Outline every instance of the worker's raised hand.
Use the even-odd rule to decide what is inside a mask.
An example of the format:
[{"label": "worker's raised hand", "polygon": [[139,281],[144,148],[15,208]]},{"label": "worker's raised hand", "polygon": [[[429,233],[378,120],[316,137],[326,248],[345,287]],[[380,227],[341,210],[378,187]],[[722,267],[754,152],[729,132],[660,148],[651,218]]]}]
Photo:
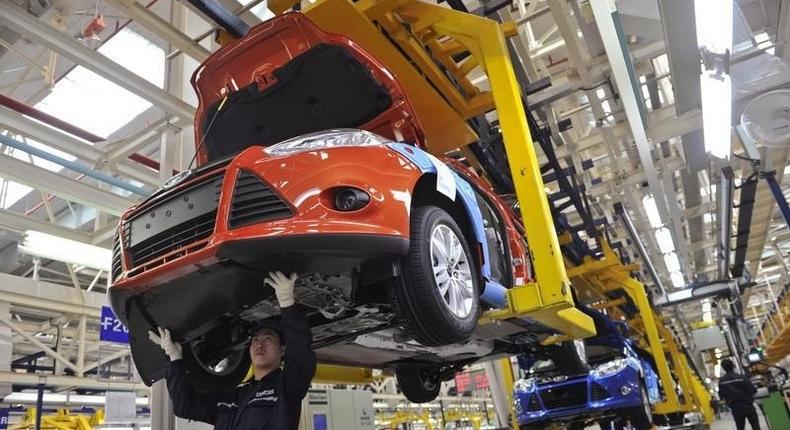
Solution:
[{"label": "worker's raised hand", "polygon": [[264,280],[264,285],[270,285],[275,291],[280,308],[284,308],[294,305],[295,301],[294,291],[294,287],[297,276],[295,272],[288,277],[280,271],[276,271],[274,272],[270,272],[268,277]]},{"label": "worker's raised hand", "polygon": [[148,331],[149,338],[152,342],[160,346],[171,361],[181,360],[182,356],[182,346],[172,340],[171,335],[168,329],[164,329],[161,327],[157,327],[159,335],[150,330]]}]

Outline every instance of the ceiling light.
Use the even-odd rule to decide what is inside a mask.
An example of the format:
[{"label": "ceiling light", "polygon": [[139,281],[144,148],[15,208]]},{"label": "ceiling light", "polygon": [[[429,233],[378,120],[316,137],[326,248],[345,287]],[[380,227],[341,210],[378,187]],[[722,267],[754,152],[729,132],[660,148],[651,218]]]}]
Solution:
[{"label": "ceiling light", "polygon": [[648,219],[650,223],[653,228],[661,228],[664,224],[661,219],[654,197],[652,195],[648,195],[643,198],[643,205],[645,209]]},{"label": "ceiling light", "polygon": [[664,261],[667,269],[670,273],[675,272],[680,272],[680,263],[678,257],[676,253],[673,252],[668,254],[664,255]]},{"label": "ceiling light", "polygon": [[670,279],[673,285],[673,287],[677,289],[682,288],[685,286],[685,280],[683,276],[680,272],[672,272],[670,275]]},{"label": "ceiling light", "polygon": [[671,253],[675,251],[675,247],[673,239],[669,229],[663,227],[655,231],[656,239],[659,249],[662,254],[666,254]]},{"label": "ceiling light", "polygon": [[706,152],[717,158],[729,159],[731,139],[732,84],[729,76],[729,58],[732,50],[733,30],[733,0],[695,0],[695,9],[697,40],[705,68],[700,77],[704,140]]},{"label": "ceiling light", "polygon": [[111,269],[112,250],[108,249],[32,230],[28,230],[18,248],[20,252],[30,255],[71,264],[79,265],[107,272]]},{"label": "ceiling light", "polygon": [[731,147],[732,99],[732,87],[729,75],[717,72],[705,71],[700,76],[700,83],[702,106],[703,127],[705,150],[713,156],[722,159],[729,159]]}]

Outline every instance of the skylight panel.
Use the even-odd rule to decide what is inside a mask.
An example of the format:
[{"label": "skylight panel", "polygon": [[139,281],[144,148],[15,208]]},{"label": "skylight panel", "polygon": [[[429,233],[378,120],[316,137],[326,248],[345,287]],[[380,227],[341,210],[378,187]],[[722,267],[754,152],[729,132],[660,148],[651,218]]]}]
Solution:
[{"label": "skylight panel", "polygon": [[[53,88],[49,95],[34,106],[38,109],[99,136],[108,136],[123,126],[150,107],[151,103],[88,70],[79,65],[61,79]],[[98,49],[100,53],[138,75],[161,88],[164,84],[165,54],[163,50],[135,32],[124,29],[110,39]],[[8,181],[5,197],[1,202],[3,208],[8,208],[33,190],[23,185]],[[28,144],[73,162],[75,157],[42,144],[28,139]],[[63,166],[33,156],[33,164],[51,171],[61,171]],[[21,160],[29,162],[30,158],[26,152],[16,150],[8,153]]]},{"label": "skylight panel", "polygon": [[[266,1],[261,3],[251,8],[250,11],[252,13],[256,16],[263,21],[265,21],[275,16],[267,7]],[[245,6],[253,1],[251,0],[237,0],[241,5]],[[310,2],[313,3],[313,1]]]},{"label": "skylight panel", "polygon": [[[90,71],[79,65],[57,83],[50,94],[34,107],[100,136],[108,136],[150,107],[151,103]],[[105,43],[98,51],[129,70],[161,88],[164,84],[164,51],[145,38],[130,30],[124,29]]]}]

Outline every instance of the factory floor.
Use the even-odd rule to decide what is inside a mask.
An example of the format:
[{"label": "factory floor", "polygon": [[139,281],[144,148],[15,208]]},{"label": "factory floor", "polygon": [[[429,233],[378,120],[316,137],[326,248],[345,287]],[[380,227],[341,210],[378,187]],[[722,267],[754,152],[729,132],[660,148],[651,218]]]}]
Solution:
[{"label": "factory floor", "polygon": [[[736,428],[735,423],[730,412],[721,413],[720,419],[715,420],[711,425],[710,430],[735,430]],[[762,413],[758,408],[758,415],[760,423],[760,430],[783,430],[785,429],[770,429],[766,423]],[[750,427],[747,420],[746,429],[749,430]]]}]

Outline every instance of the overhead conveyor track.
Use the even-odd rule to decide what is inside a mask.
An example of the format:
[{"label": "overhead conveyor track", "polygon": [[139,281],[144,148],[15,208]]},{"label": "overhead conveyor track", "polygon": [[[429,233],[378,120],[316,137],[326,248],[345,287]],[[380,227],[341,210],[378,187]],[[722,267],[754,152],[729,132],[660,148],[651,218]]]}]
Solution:
[{"label": "overhead conveyor track", "polygon": [[[631,277],[637,266],[623,264],[590,212],[584,187],[575,182],[574,166],[564,168],[557,157],[550,135],[526,108],[521,89],[529,87],[529,82],[518,82],[509,58],[505,37],[516,33],[513,22],[498,23],[472,14],[411,0],[363,0],[353,4],[345,0],[323,0],[302,11],[324,30],[343,34],[361,43],[398,75],[418,112],[431,110],[440,101],[439,115],[423,116],[429,151],[439,154],[458,147],[472,165],[484,168],[502,165],[496,126],[501,130],[501,142],[512,179],[499,177],[499,171],[487,171],[495,186],[506,192],[511,184],[519,205],[533,259],[536,282],[507,289],[507,308],[488,311],[480,318],[483,324],[514,318],[530,318],[561,333],[544,341],[548,343],[594,335],[593,322],[575,307],[571,289],[597,295],[597,305],[626,318],[634,332],[654,356],[664,387],[681,386],[687,395],[681,400],[674,388],[665,388],[665,399],[658,407],[659,413],[674,413],[697,410],[709,418],[710,411],[704,387],[684,362],[685,358],[661,320],[654,314],[643,285]],[[472,70],[484,70],[491,89],[485,92],[472,84],[468,76]],[[274,0],[268,5],[276,13],[283,13],[293,7],[294,0]],[[497,122],[490,125],[480,114],[496,110]],[[539,164],[533,140],[548,161],[543,165]],[[549,196],[545,191],[547,183],[552,183],[560,191]],[[572,225],[565,212],[571,210],[581,223]],[[583,231],[596,243],[592,247],[578,236]],[[479,133],[480,144],[476,143],[475,132]],[[453,7],[463,10],[459,1]]]},{"label": "overhead conveyor track", "polygon": [[[546,194],[521,95],[521,91],[513,70],[505,42],[506,36],[515,34],[515,22],[500,24],[485,18],[417,1],[361,1],[354,4],[345,0],[324,0],[301,11],[324,30],[346,35],[367,48],[399,77],[417,112],[432,112],[420,117],[425,128],[429,151],[439,154],[474,142],[476,137],[466,121],[486,112],[496,110],[510,169],[515,174],[514,186],[533,260],[536,282],[507,289],[508,308],[489,311],[480,318],[483,323],[514,318],[530,318],[550,328],[573,337],[586,337],[594,334],[594,325],[591,319],[575,307],[549,202]],[[483,91],[472,83],[468,74],[476,69],[485,71],[491,90]],[[295,1],[276,1],[268,5],[276,14],[289,10]],[[440,118],[435,112],[446,112],[449,106],[450,112]]]}]

